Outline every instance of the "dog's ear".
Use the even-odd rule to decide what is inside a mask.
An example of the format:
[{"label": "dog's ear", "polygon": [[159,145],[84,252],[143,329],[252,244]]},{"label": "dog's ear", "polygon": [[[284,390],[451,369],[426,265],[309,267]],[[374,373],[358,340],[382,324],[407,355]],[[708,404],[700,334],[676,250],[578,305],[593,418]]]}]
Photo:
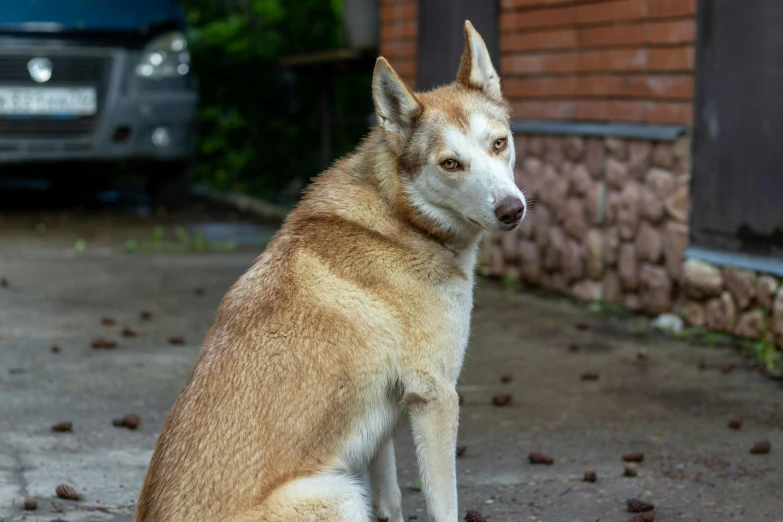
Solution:
[{"label": "dog's ear", "polygon": [[502,99],[500,79],[491,62],[490,56],[484,41],[470,22],[465,21],[465,45],[456,81],[464,86],[482,91],[488,96],[495,99]]},{"label": "dog's ear", "polygon": [[376,62],[373,77],[372,86],[373,98],[379,125],[400,140],[405,140],[409,136],[414,120],[422,113],[422,105],[414,93],[410,91],[385,58],[379,57]]}]

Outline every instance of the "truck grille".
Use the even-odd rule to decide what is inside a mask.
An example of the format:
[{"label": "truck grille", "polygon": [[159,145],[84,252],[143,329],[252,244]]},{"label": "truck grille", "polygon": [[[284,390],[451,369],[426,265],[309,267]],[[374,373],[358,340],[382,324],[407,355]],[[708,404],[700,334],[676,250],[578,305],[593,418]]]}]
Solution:
[{"label": "truck grille", "polygon": [[65,120],[47,117],[14,118],[8,117],[0,117],[0,138],[17,138],[21,139],[38,138],[46,139],[59,138],[87,138],[91,136],[96,116],[88,116]]},{"label": "truck grille", "polygon": [[[69,87],[94,86],[97,90],[97,111],[95,115],[68,119],[36,116],[24,118],[0,116],[0,138],[13,139],[37,138],[42,139],[64,138],[69,139],[88,138],[92,135],[95,124],[102,110],[109,82],[111,58],[107,56],[78,56],[39,52],[32,53],[0,55],[0,86],[15,86],[19,87],[36,86]],[[30,76],[27,65],[33,57],[45,57],[51,60],[53,65],[51,79],[44,84],[36,83]]]}]

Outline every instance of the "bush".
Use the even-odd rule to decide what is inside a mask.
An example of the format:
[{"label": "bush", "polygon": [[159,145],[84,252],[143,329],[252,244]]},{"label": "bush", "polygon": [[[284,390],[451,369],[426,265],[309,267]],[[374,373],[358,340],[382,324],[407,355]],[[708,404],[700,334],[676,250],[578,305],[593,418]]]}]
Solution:
[{"label": "bush", "polygon": [[[336,48],[342,45],[341,1],[332,0],[185,0],[193,67],[200,83],[201,106],[199,116],[200,147],[196,174],[198,179],[217,189],[242,191],[270,198],[278,198],[290,186],[295,194],[305,180],[317,174],[320,168],[320,111],[318,91],[311,81],[278,67],[281,56]],[[369,78],[339,81],[335,98],[344,109],[371,111],[369,96]],[[336,134],[336,153],[350,150],[366,128],[361,125],[349,129],[340,128]]]}]

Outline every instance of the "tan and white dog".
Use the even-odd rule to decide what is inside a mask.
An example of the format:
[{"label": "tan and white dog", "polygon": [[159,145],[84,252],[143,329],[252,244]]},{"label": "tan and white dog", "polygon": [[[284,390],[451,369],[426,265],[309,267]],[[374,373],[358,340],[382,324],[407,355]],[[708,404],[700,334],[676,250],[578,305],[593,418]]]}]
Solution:
[{"label": "tan and white dog", "polygon": [[457,522],[458,516],[455,458],[459,408],[456,387],[468,341],[477,248],[483,231],[512,231],[526,215],[525,197],[514,183],[515,150],[509,124],[509,110],[483,40],[469,22],[465,24],[466,43],[456,82],[425,93],[411,92],[383,57],[376,61],[372,92],[379,124],[356,150],[316,179],[266,250],[224,297],[191,376],[172,409],[158,441],[138,503],[134,521],[328,522],[403,521],[391,436],[405,415],[412,426],[429,517],[432,522]]}]

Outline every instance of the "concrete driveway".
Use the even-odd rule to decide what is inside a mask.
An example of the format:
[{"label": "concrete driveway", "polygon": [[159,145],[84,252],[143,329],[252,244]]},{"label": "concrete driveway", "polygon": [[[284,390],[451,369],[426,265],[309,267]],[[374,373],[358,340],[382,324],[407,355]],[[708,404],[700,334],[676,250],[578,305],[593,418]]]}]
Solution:
[{"label": "concrete driveway", "polygon": [[[478,286],[473,336],[459,390],[464,397],[459,443],[467,448],[458,461],[461,510],[477,509],[495,521],[585,522],[630,520],[625,500],[636,497],[656,506],[657,521],[783,521],[783,394],[780,384],[741,366],[727,374],[718,369],[733,356],[715,349],[698,348],[657,336],[638,337],[629,333],[630,322],[590,313],[565,300],[507,292],[496,283],[485,281]],[[119,248],[129,233],[117,227],[95,237],[81,254],[73,250],[75,232],[38,234],[0,228],[0,274],[9,285],[0,289],[0,521],[46,521],[129,520],[157,437],[170,407],[187,378],[223,293],[257,256],[257,248],[241,248],[229,253],[128,255]],[[416,479],[415,454],[405,425],[396,442],[406,518],[426,521],[422,494],[406,487]],[[636,478],[625,477],[621,455],[634,451],[645,454]],[[114,427],[111,420],[133,412],[143,419],[137,430]],[[55,487],[67,483],[85,498],[79,502],[57,499]],[[552,456],[554,465],[531,465],[527,458],[533,450]],[[762,438],[771,441],[771,454],[750,455],[750,447]],[[93,349],[90,342],[97,337],[118,341],[114,349]],[[738,414],[745,420],[741,431],[727,428],[727,418]],[[497,393],[512,394],[510,403],[501,407],[490,404]],[[71,421],[73,432],[52,432],[52,424]],[[37,498],[37,511],[23,511],[25,497]],[[586,470],[596,471],[596,483],[581,481]],[[585,372],[598,372],[598,380],[581,380]],[[133,329],[136,337],[122,337],[123,328]],[[182,337],[185,344],[170,344],[170,337]],[[506,373],[513,382],[500,383]]]}]

